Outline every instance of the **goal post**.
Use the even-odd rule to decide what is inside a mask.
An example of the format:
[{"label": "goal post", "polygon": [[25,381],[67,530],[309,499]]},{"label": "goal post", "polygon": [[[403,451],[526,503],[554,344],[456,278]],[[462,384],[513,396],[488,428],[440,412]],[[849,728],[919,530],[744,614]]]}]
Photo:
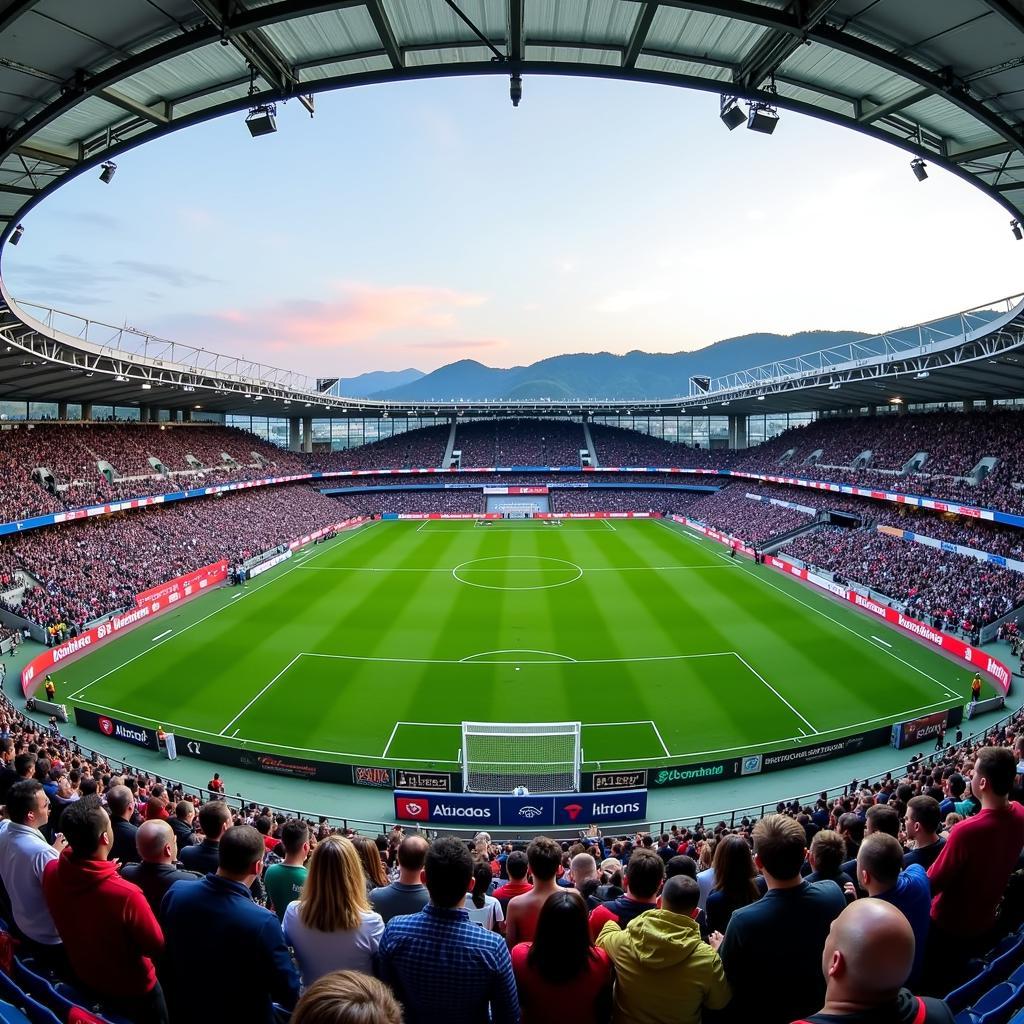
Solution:
[{"label": "goal post", "polygon": [[522,723],[462,722],[462,756],[464,789],[468,792],[512,793],[517,787],[524,787],[531,793],[574,792],[579,790],[581,751],[581,722]]}]

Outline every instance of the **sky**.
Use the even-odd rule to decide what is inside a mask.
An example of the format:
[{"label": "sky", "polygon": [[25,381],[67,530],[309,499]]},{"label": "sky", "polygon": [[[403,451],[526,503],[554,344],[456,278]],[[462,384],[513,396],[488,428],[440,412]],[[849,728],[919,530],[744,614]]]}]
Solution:
[{"label": "sky", "polygon": [[1019,291],[1024,245],[1012,239],[1008,213],[971,186],[933,165],[927,182],[917,183],[905,152],[847,130],[785,111],[773,137],[721,125],[717,96],[644,84],[529,76],[520,108],[511,108],[506,79],[497,76],[377,85],[318,95],[313,120],[295,100],[278,108],[278,134],[252,140],[238,114],[173,134],[121,156],[110,186],[89,171],[27,215],[22,243],[4,254],[3,275],[15,297],[202,347],[318,376],[352,376],[370,370],[431,369],[462,358],[508,367],[574,351],[681,351],[745,333],[837,329],[879,332],[985,303]]}]

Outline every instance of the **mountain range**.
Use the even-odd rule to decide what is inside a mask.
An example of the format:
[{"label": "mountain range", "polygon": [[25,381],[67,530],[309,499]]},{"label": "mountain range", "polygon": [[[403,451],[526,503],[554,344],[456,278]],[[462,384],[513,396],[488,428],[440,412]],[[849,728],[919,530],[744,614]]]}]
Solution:
[{"label": "mountain range", "polygon": [[[427,373],[412,369],[400,371],[378,371],[343,380],[343,394],[386,401],[583,400],[659,399],[688,394],[690,376],[718,376],[762,364],[873,337],[858,331],[823,330],[784,335],[760,332],[726,339],[696,350],[671,353],[632,351],[620,356],[606,352],[566,354],[547,358],[528,365],[505,368],[490,367],[472,359],[459,360]],[[931,325],[942,334],[960,333],[959,321],[954,318]],[[975,314],[981,319],[993,319],[998,313]]]}]

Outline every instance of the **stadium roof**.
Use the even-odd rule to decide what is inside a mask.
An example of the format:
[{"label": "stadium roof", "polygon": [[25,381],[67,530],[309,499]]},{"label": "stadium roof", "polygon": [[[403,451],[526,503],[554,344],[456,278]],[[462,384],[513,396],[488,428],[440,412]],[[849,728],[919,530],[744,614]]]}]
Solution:
[{"label": "stadium roof", "polygon": [[[482,74],[518,75],[545,74],[590,75],[694,88],[816,116],[890,142],[967,179],[1002,205],[1013,218],[1024,220],[1024,2],[1020,0],[652,0],[142,0],[9,0],[0,9],[0,242],[5,242],[28,209],[67,180],[153,137],[223,114],[293,97],[313,109],[313,94],[322,90],[421,77]],[[81,374],[98,376],[94,402],[138,402],[138,377],[112,371],[101,359],[84,371],[90,352],[71,335],[58,339],[43,324],[23,331],[21,312],[8,305],[0,314],[0,325],[32,344],[15,343],[0,364],[0,392],[53,400],[61,390],[74,401],[92,387]],[[931,373],[930,400],[969,396],[984,386],[993,395],[1024,393],[1015,373],[951,380],[948,389],[937,387],[951,372]],[[308,386],[276,370],[258,410],[285,416],[311,398]],[[207,408],[248,408],[230,380],[262,368],[203,366],[213,388]],[[189,368],[171,353],[141,356],[140,374],[161,368],[169,373]],[[147,404],[184,405],[192,398],[179,386],[146,396]],[[783,408],[792,388],[762,394],[758,409]],[[835,390],[815,397],[815,408],[839,402]],[[75,366],[76,378],[56,377],[57,364]]]},{"label": "stadium roof", "polygon": [[803,111],[897,144],[974,182],[1018,218],[1024,211],[1024,4],[1019,0],[650,0],[183,0],[8,0],[0,13],[0,222],[8,232],[37,198],[65,180],[145,140],[223,113],[290,97],[306,102],[318,90],[438,75],[493,74],[572,74],[639,80],[707,90]]}]

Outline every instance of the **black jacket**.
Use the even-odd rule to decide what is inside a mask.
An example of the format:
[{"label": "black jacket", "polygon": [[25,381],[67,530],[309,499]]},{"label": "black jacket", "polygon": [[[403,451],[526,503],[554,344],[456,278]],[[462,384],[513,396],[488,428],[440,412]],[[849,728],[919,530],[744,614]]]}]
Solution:
[{"label": "black jacket", "polygon": [[200,880],[203,876],[193,871],[184,870],[173,864],[134,863],[125,865],[120,872],[123,878],[138,886],[142,891],[154,914],[158,913],[162,899],[168,889],[177,882],[191,882]]}]

